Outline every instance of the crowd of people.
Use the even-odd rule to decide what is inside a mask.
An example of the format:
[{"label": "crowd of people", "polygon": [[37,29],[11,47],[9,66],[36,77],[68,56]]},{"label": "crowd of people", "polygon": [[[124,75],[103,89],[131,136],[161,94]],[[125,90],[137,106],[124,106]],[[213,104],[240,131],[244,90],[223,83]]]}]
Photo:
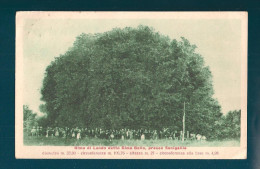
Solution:
[{"label": "crowd of people", "polygon": [[[121,129],[107,129],[97,128],[93,129],[87,128],[81,128],[77,127],[73,128],[63,127],[65,128],[57,127],[53,127],[55,128],[49,127],[45,128],[38,126],[36,127],[34,126],[29,133],[30,136],[56,137],[65,138],[72,138],[79,139],[88,138],[92,138],[107,139],[111,141],[114,140],[148,140],[167,139],[178,140],[182,139],[183,132],[181,131],[174,131],[168,128],[164,128],[160,130],[142,129],[144,128],[138,129],[125,129],[127,128]],[[188,130],[185,134],[184,138],[186,139],[193,140],[206,140],[206,137],[199,134],[195,134],[189,133],[189,131]]]}]

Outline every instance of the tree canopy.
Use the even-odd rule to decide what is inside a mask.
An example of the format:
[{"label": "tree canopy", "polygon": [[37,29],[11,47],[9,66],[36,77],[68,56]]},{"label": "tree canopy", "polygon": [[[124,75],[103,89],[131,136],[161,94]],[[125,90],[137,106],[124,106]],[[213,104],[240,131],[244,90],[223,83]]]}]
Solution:
[{"label": "tree canopy", "polygon": [[214,92],[212,82],[212,76],[209,68],[204,64],[204,60],[202,56],[195,52],[196,46],[191,44],[187,39],[183,38],[179,41],[170,38],[161,34],[146,26],[140,26],[136,28],[127,27],[123,29],[116,28],[107,32],[96,34],[82,34],[76,38],[73,47],[69,49],[66,53],[59,56],[47,67],[42,89],[42,100],[46,102],[45,109],[48,114],[47,119],[48,125],[79,127],[130,128],[157,128],[168,127],[179,131],[182,127],[183,105],[185,101],[186,104],[186,130],[197,133],[205,134],[212,131],[214,128],[215,121],[219,119],[221,115],[221,108],[217,100],[213,98]]}]

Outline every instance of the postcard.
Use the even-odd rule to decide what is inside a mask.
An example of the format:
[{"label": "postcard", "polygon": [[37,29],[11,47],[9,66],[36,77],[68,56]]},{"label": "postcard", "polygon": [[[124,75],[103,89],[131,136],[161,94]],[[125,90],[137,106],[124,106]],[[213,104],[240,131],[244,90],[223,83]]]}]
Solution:
[{"label": "postcard", "polygon": [[19,159],[247,159],[247,53],[248,17],[247,12],[96,12],[44,12],[36,11],[24,12],[16,12],[16,48],[15,93],[15,156]]}]

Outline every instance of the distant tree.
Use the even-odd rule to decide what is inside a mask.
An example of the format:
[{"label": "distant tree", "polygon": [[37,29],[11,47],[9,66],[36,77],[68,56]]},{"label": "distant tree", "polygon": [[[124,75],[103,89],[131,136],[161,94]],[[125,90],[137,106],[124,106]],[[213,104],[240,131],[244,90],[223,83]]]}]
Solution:
[{"label": "distant tree", "polygon": [[225,127],[224,131],[229,138],[240,138],[241,119],[241,110],[234,110],[236,111],[232,111],[228,112],[229,113],[225,116],[225,120],[224,127]]},{"label": "distant tree", "polygon": [[26,131],[27,129],[27,133],[32,127],[37,125],[36,114],[37,113],[33,113],[32,109],[31,111],[28,105],[23,105],[23,126]]},{"label": "distant tree", "polygon": [[233,110],[235,111],[230,111],[225,115],[222,116],[220,120],[215,123],[216,131],[215,129],[216,134],[215,135],[216,139],[238,139],[240,138],[241,120],[241,110]]},{"label": "distant tree", "polygon": [[182,38],[181,41],[172,40],[168,37],[156,32],[152,28],[145,26],[140,26],[136,28],[127,27],[123,29],[114,29],[108,32],[97,34],[82,34],[77,37],[73,47],[64,54],[58,57],[47,67],[42,89],[42,99],[46,104],[46,108],[48,123],[54,125],[75,127],[76,126],[116,128],[122,127],[141,128],[139,127],[152,128],[157,128],[168,127],[180,131],[182,128],[183,104],[186,103],[187,107],[186,126],[188,131],[205,135],[209,135],[214,129],[214,124],[221,116],[221,108],[217,100],[213,98],[214,91],[212,84],[212,76],[208,66],[205,67],[203,57],[195,52],[196,46],[189,43],[188,39]]}]

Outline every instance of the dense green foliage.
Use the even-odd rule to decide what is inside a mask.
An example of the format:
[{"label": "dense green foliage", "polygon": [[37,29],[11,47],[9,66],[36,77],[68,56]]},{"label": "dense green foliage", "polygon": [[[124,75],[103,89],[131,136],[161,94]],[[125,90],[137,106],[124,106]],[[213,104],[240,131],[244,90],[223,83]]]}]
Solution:
[{"label": "dense green foliage", "polygon": [[114,29],[111,31],[99,34],[82,34],[78,36],[72,48],[62,55],[58,57],[47,67],[42,89],[42,99],[46,104],[45,108],[48,113],[46,124],[51,126],[92,127],[117,128],[121,127],[132,128],[157,128],[168,127],[180,131],[182,128],[183,106],[184,102],[186,103],[186,130],[196,133],[200,133],[207,136],[213,131],[215,122],[221,118],[221,108],[217,101],[213,97],[213,90],[211,73],[208,67],[204,65],[203,57],[195,52],[196,46],[190,44],[188,40],[183,37],[181,41],[173,40],[156,32],[151,28],[144,26],[140,26],[137,28]]},{"label": "dense green foliage", "polygon": [[217,139],[238,139],[240,138],[241,120],[241,110],[233,110],[235,111],[230,111],[224,116],[222,116],[220,120],[216,122],[215,129],[216,127],[216,133],[214,137]]}]

